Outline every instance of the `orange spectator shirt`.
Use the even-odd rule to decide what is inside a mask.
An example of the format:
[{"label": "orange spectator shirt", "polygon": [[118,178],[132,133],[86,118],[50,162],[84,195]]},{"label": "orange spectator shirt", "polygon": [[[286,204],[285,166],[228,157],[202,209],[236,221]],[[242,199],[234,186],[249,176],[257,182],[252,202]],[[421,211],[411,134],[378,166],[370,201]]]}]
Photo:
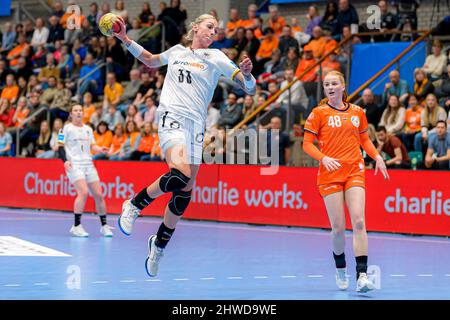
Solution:
[{"label": "orange spectator shirt", "polygon": [[279,16],[275,22],[273,22],[272,19],[270,19],[268,21],[268,26],[273,29],[276,36],[278,37],[282,34],[282,30],[286,23],[284,18],[280,16],[280,18]]},{"label": "orange spectator shirt", "polygon": [[241,25],[240,26],[246,29],[249,28],[254,28],[256,25],[255,20],[257,19],[246,19],[241,21]]},{"label": "orange spectator shirt", "polygon": [[315,39],[309,42],[308,44],[312,49],[314,58],[320,58],[323,56],[325,49],[327,41],[328,40],[323,37],[318,38],[320,39]]},{"label": "orange spectator shirt", "polygon": [[278,38],[274,36],[273,36],[271,40],[265,39],[262,41],[257,53],[256,56],[262,58],[271,58],[272,55],[274,51],[278,48],[279,42]]},{"label": "orange spectator shirt", "polygon": [[[338,42],[337,41],[333,39],[330,39],[325,43],[323,55],[325,55],[333,50],[338,44]],[[340,49],[336,49],[335,52],[337,54],[339,54]]]},{"label": "orange spectator shirt", "polygon": [[28,108],[23,108],[19,111],[18,111],[16,119],[15,126],[18,127],[22,128],[23,127],[22,124],[30,112],[30,109]]},{"label": "orange spectator shirt", "polygon": [[83,124],[90,122],[90,119],[92,115],[95,111],[95,109],[96,109],[94,104],[91,104],[91,105],[87,107],[83,107],[83,118],[82,120]]},{"label": "orange spectator shirt", "polygon": [[13,86],[11,87],[6,87],[2,90],[1,97],[3,99],[9,100],[16,99],[18,95],[19,91],[19,90],[18,86]]},{"label": "orange spectator shirt", "polygon": [[101,135],[96,132],[98,131],[94,131],[94,136],[96,144],[97,145],[101,147],[105,147],[109,148],[111,146],[113,135],[111,131],[107,131],[103,134]]},{"label": "orange spectator shirt", "polygon": [[120,150],[122,146],[125,142],[127,139],[127,137],[124,133],[121,137],[117,137],[116,135],[113,136],[111,145],[112,147],[112,153],[114,153]]},{"label": "orange spectator shirt", "polygon": [[227,38],[231,38],[232,37],[234,32],[242,25],[242,20],[238,19],[240,20],[234,21],[228,21],[226,27],[226,32]]},{"label": "orange spectator shirt", "polygon": [[309,132],[315,135],[318,141],[321,152],[327,156],[333,158],[338,159],[343,168],[329,173],[321,163],[319,168],[318,185],[339,181],[345,181],[347,177],[345,173],[355,166],[359,166],[363,159],[360,147],[361,140],[360,135],[368,130],[368,124],[366,116],[362,108],[356,105],[346,103],[346,108],[342,110],[336,109],[327,104],[319,106],[313,109],[306,122],[304,129]]},{"label": "orange spectator shirt", "polygon": [[133,149],[137,138],[141,135],[140,134],[139,132],[133,132],[129,134],[130,140],[130,145]]},{"label": "orange spectator shirt", "polygon": [[138,151],[150,154],[151,151],[153,147],[153,145],[155,141],[155,137],[151,134],[147,136],[142,136],[139,142],[139,147],[138,145],[137,151]]},{"label": "orange spectator shirt", "polygon": [[12,58],[18,55],[20,56],[20,55],[29,45],[26,43],[25,43],[21,45],[18,45],[15,47],[8,53],[7,58],[9,61],[10,59],[10,67],[13,67],[17,65],[19,56],[13,59]]},{"label": "orange spectator shirt", "polygon": [[[308,59],[310,60],[305,59],[301,59],[298,65],[296,70],[295,77],[298,77],[305,71],[310,67],[314,65],[317,61],[314,59]],[[317,66],[310,71],[305,74],[300,80],[304,82],[312,82],[316,81],[317,75],[316,77]]]},{"label": "orange spectator shirt", "polygon": [[405,132],[408,133],[413,133],[421,130],[421,113],[422,113],[424,109],[423,107],[419,107],[415,112],[412,108],[407,109],[405,115],[405,125],[406,123]]}]

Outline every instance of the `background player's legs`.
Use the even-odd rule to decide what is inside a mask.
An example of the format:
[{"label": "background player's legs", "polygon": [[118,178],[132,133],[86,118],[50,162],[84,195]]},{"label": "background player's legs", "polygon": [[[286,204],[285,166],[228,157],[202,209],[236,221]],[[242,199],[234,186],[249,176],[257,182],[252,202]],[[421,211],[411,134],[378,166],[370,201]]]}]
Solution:
[{"label": "background player's legs", "polygon": [[357,279],[359,278],[359,273],[367,273],[368,240],[365,222],[365,189],[361,187],[352,187],[345,191],[345,198],[347,207],[351,218],[353,229],[353,243],[355,258],[356,259]]},{"label": "background player's legs", "polygon": [[329,219],[332,230],[331,232],[333,248],[334,255],[342,255],[345,250],[345,219],[344,200],[344,196],[343,192],[337,192],[331,194],[324,197],[324,201]]},{"label": "background player's legs", "polygon": [[88,186],[94,198],[96,207],[96,210],[100,218],[102,226],[107,224],[106,219],[106,205],[101,189],[100,181],[95,181],[90,183],[89,182]]},{"label": "background player's legs", "polygon": [[74,202],[75,226],[79,225],[81,221],[81,214],[83,213],[86,201],[87,201],[88,195],[88,187],[87,183],[85,179],[79,179],[73,183],[76,190],[77,196]]}]

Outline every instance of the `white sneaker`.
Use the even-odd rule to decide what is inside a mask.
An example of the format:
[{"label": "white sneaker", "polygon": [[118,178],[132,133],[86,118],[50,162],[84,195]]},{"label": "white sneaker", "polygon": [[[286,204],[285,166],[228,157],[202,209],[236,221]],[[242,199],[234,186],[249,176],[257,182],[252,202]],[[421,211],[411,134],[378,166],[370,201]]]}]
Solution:
[{"label": "white sneaker", "polygon": [[120,229],[125,235],[129,236],[132,232],[133,225],[140,213],[140,211],[137,207],[132,204],[130,200],[125,200],[122,206],[122,213],[119,218],[118,220],[118,224]]},{"label": "white sneaker", "polygon": [[104,237],[112,237],[113,235],[112,230],[111,232],[111,227],[107,225],[103,225],[100,230],[100,233],[104,235]]},{"label": "white sneaker", "polygon": [[357,281],[357,286],[356,291],[364,293],[375,289],[374,285],[369,279],[366,273],[360,273],[360,275]]},{"label": "white sneaker", "polygon": [[151,277],[155,277],[156,276],[158,272],[160,259],[164,256],[164,249],[159,247],[155,244],[156,239],[156,235],[152,235],[149,239],[148,241],[149,251],[148,256],[145,262],[145,266],[147,274]]},{"label": "white sneaker", "polygon": [[336,271],[336,283],[339,289],[342,290],[346,290],[349,286],[349,281],[346,268],[337,268]]},{"label": "white sneaker", "polygon": [[80,224],[81,225],[75,226],[73,225],[70,230],[70,232],[73,236],[78,237],[88,237],[89,235],[84,229],[82,225]]}]

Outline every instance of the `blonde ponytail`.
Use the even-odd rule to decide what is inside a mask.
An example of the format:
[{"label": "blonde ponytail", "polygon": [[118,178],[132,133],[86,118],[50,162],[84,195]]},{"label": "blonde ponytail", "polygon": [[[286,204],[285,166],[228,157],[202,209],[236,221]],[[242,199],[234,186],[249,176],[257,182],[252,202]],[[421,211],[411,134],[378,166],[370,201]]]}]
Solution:
[{"label": "blonde ponytail", "polygon": [[217,21],[217,19],[213,16],[209,14],[203,14],[198,17],[192,22],[191,22],[189,26],[188,33],[184,36],[185,40],[190,41],[190,42],[193,41],[194,35],[195,33],[193,29],[193,26],[199,24],[205,20],[209,19],[213,19]]}]

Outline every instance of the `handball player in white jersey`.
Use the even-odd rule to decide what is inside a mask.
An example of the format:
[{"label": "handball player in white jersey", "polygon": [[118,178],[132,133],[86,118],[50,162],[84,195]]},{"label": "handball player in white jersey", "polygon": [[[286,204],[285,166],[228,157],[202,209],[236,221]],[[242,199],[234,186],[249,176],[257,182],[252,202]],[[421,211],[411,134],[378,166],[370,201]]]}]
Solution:
[{"label": "handball player in white jersey", "polygon": [[207,110],[220,76],[224,76],[235,81],[247,94],[255,95],[256,82],[251,73],[252,61],[246,56],[237,67],[221,50],[209,49],[217,32],[218,22],[212,15],[204,14],[195,19],[186,37],[192,43],[188,48],[179,44],[160,54],[149,53],[126,35],[126,28],[121,20],[121,33],[114,33],[134,56],[146,65],[155,68],[168,64],[168,70],[164,83],[157,112],[158,120],[158,133],[169,171],[146,188],[142,189],[133,199],[124,201],[119,222],[120,230],[127,235],[131,235],[133,225],[140,212],[159,196],[165,193],[171,193],[172,197],[165,209],[164,219],[155,235],[150,236],[148,243],[148,255],[145,265],[148,276],[157,276],[159,262],[179,220],[190,202],[192,189],[202,160],[203,142]]},{"label": "handball player in white jersey", "polygon": [[76,189],[77,196],[74,202],[74,208],[75,222],[69,231],[73,236],[80,237],[88,237],[89,235],[84,229],[81,223],[81,216],[83,212],[88,195],[89,189],[95,201],[96,209],[102,225],[100,231],[106,238],[114,236],[106,221],[106,206],[104,198],[102,194],[99,177],[96,169],[92,161],[91,150],[99,152],[105,152],[109,149],[95,145],[93,130],[89,126],[82,124],[83,112],[82,105],[73,105],[70,114],[71,119],[71,123],[66,124],[61,130],[58,135],[59,150],[58,148],[59,157],[63,160],[67,176]]}]

